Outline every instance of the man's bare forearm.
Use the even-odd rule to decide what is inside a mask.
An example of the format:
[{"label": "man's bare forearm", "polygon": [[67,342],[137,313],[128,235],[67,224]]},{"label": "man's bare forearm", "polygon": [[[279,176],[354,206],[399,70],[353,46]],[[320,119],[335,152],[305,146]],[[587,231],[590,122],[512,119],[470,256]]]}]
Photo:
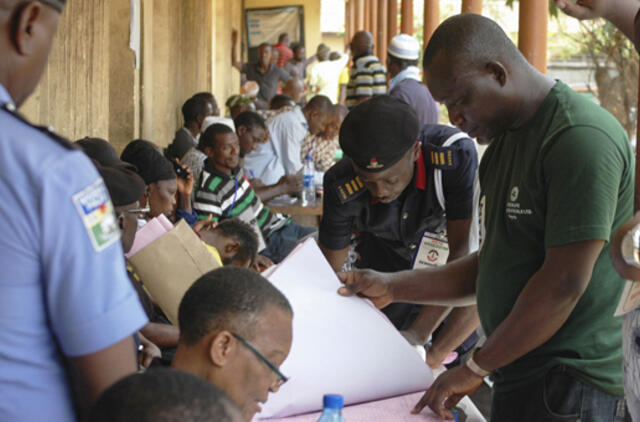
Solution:
[{"label": "man's bare forearm", "polygon": [[469,306],[475,304],[475,282],[477,274],[477,253],[462,257],[442,267],[417,270],[407,270],[392,274],[393,280],[390,285],[394,302],[426,304],[445,306]]}]

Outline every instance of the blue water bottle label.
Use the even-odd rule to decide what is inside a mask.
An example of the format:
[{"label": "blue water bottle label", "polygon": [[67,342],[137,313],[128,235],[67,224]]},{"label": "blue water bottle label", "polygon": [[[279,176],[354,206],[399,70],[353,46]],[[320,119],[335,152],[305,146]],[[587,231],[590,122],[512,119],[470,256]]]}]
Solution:
[{"label": "blue water bottle label", "polygon": [[314,179],[314,176],[311,174],[307,174],[303,175],[303,186],[306,187],[311,187]]}]

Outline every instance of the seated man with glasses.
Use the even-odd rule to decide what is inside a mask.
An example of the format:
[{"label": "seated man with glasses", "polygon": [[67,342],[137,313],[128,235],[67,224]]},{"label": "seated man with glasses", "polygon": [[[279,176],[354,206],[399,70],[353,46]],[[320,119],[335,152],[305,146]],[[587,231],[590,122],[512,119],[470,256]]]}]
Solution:
[{"label": "seated man with glasses", "polygon": [[247,421],[251,420],[255,414],[261,410],[260,403],[266,402],[269,392],[276,392],[287,379],[278,369],[288,355],[292,342],[292,324],[293,312],[290,304],[283,294],[258,273],[239,267],[223,267],[203,275],[188,289],[180,304],[178,314],[180,333],[178,348],[172,366],[205,378],[225,392],[238,405]]}]

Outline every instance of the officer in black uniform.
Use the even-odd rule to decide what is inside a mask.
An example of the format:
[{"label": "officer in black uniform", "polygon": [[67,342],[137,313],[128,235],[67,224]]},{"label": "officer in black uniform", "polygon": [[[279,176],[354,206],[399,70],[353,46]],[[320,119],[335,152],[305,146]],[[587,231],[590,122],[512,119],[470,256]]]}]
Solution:
[{"label": "officer in black uniform", "polygon": [[[470,248],[477,152],[472,140],[455,128],[439,125],[425,125],[419,130],[417,117],[411,107],[401,100],[387,96],[377,96],[353,109],[346,117],[340,131],[340,145],[346,156],[325,174],[323,213],[319,234],[319,242],[325,256],[336,271],[341,269],[348,255],[351,239],[355,235],[358,268],[369,268],[380,271],[391,272],[431,265],[440,265],[469,253]],[[383,310],[394,324],[412,344],[425,344],[428,337],[452,309],[446,307],[393,304]],[[455,309],[439,333],[427,356],[428,363],[435,367],[474,331],[479,323],[475,306]],[[461,351],[470,350],[477,339],[473,337],[464,343]]]}]

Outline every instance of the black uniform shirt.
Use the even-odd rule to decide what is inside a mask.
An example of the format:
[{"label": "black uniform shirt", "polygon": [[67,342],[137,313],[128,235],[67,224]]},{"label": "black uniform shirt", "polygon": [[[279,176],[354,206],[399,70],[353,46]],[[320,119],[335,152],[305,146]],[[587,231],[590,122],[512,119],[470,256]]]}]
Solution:
[{"label": "black uniform shirt", "polygon": [[[474,141],[468,138],[461,139],[449,147],[441,147],[444,142],[459,131],[452,127],[440,125],[423,125],[418,137],[422,145],[421,155],[416,162],[413,179],[398,199],[388,204],[376,202],[354,172],[351,162],[347,157],[335,165],[325,174],[324,187],[323,217],[320,226],[319,238],[321,246],[335,250],[343,249],[349,245],[352,234],[359,234],[357,250],[360,258],[357,266],[382,271],[396,271],[410,268],[414,253],[424,231],[438,233],[446,229],[446,220],[465,219],[471,218],[473,209],[473,187],[478,161]],[[433,173],[436,168],[441,168],[446,211],[446,216],[436,197]]]}]

